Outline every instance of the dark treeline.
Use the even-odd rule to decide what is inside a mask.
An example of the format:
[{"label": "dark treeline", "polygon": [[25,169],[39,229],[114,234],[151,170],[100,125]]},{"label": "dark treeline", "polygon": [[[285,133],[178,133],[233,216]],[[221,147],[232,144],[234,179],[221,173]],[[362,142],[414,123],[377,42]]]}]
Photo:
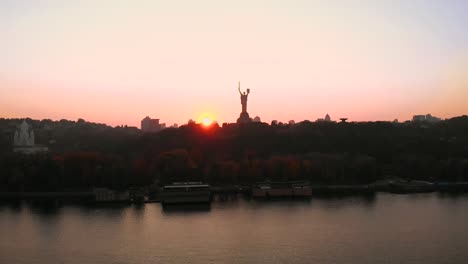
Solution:
[{"label": "dark treeline", "polygon": [[143,133],[135,128],[123,127],[114,128],[81,120],[77,122],[63,120],[56,122],[48,120],[39,121],[29,120],[37,134],[36,141],[48,146],[50,150],[47,154],[25,155],[12,153],[11,139],[15,125],[20,120],[0,119],[0,127],[4,133],[0,143],[0,187],[1,191],[64,190],[81,190],[93,187],[127,188],[131,186],[153,186],[175,181],[204,181],[216,185],[247,184],[265,180],[287,180],[306,179],[316,184],[365,184],[390,177],[436,181],[468,181],[468,116],[463,116],[435,123],[418,123],[362,122],[358,123],[304,122],[294,125],[255,123],[240,125],[235,124],[213,125],[209,128],[194,124],[164,130],[158,133]]}]

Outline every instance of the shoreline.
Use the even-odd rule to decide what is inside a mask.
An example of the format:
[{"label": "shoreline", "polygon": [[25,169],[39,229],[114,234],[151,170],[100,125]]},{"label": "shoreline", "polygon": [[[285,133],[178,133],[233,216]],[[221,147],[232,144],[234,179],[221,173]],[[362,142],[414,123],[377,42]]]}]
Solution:
[{"label": "shoreline", "polygon": [[[444,182],[440,183],[433,183],[429,186],[411,186],[411,189],[404,185],[395,187],[390,185],[367,184],[361,185],[310,185],[312,192],[311,196],[333,194],[337,195],[344,194],[353,194],[360,195],[384,192],[399,194],[424,193],[436,192],[445,193],[459,193],[468,192],[468,182]],[[94,201],[95,195],[93,191],[60,191],[56,192],[38,191],[30,191],[26,192],[0,192],[0,199],[42,199],[55,198],[86,201],[100,203],[99,201]],[[252,186],[227,185],[229,186],[211,186],[211,193],[215,195],[246,194],[251,194],[252,190]],[[159,202],[158,196],[146,199],[143,203]],[[129,200],[122,202],[132,202]]]}]

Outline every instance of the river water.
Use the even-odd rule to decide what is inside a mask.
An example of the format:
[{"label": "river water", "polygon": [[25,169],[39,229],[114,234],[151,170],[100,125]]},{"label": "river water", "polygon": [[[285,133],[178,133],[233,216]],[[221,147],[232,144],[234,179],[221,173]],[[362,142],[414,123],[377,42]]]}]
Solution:
[{"label": "river water", "polygon": [[210,208],[173,208],[165,211],[157,204],[94,207],[74,205],[48,207],[26,203],[13,205],[9,204],[0,205],[0,263],[435,263],[468,263],[468,196],[446,196],[434,194],[403,195],[381,194],[369,197],[317,198],[306,201],[248,201],[241,199],[213,202]]}]

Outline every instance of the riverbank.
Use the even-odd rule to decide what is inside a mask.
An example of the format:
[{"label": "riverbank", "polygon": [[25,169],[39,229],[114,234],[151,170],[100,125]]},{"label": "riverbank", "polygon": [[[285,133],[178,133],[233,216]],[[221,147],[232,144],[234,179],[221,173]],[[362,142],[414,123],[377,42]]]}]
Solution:
[{"label": "riverbank", "polygon": [[[439,192],[446,193],[468,192],[468,182],[437,182],[435,183],[410,181],[406,182],[399,181],[395,182],[390,182],[361,185],[311,185],[312,193],[312,197],[317,195],[338,194],[368,194],[380,192],[401,193]],[[0,192],[0,199],[4,200],[13,199],[52,199],[77,200],[93,202],[97,202],[95,192],[89,191],[63,191],[61,192]],[[252,186],[244,185],[231,185],[229,186],[211,186],[211,193],[215,195],[243,194],[248,195],[252,193]],[[146,195],[144,200],[140,201],[146,203],[160,202],[158,195],[150,196]],[[131,199],[118,202],[132,202]]]},{"label": "riverbank", "polygon": [[[438,192],[468,192],[468,182],[437,182],[413,181],[383,181],[370,184],[358,184],[338,185],[314,184],[310,185],[312,192],[312,196],[319,194],[363,194],[379,192],[402,193]],[[212,189],[212,193],[220,194],[229,193],[251,193],[253,187],[249,186],[214,186]]]},{"label": "riverbank", "polygon": [[95,197],[93,192],[85,191],[79,191],[75,192],[0,192],[0,199],[3,198],[19,198],[23,199],[38,198],[79,198],[85,199],[87,198],[94,199],[94,196]]}]

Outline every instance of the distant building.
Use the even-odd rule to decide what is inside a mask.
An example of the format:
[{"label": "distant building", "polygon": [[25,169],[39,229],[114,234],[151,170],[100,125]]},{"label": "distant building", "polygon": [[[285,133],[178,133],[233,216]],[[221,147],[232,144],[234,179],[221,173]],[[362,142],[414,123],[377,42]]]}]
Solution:
[{"label": "distant building", "polygon": [[141,130],[147,132],[157,132],[167,127],[165,123],[160,123],[159,121],[161,120],[157,119],[153,119],[148,116],[146,116],[141,122]]},{"label": "distant building", "polygon": [[415,122],[421,122],[425,121],[425,115],[414,115],[412,121]]},{"label": "distant building", "polygon": [[295,123],[295,121],[293,120],[291,120],[287,123],[290,125],[294,125]]},{"label": "distant building", "polygon": [[252,121],[255,122],[261,122],[261,118],[258,116],[255,117],[255,119],[254,117]]},{"label": "distant building", "polygon": [[315,121],[318,122],[332,122],[330,115],[329,116],[328,112],[324,118],[319,118]]},{"label": "distant building", "polygon": [[30,147],[34,146],[35,142],[35,139],[34,132],[27,122],[25,121],[27,120],[23,120],[23,121],[16,130],[14,136],[14,141],[13,143],[15,147]]},{"label": "distant building", "polygon": [[272,120],[271,123],[271,125],[278,125],[278,121],[276,120]]},{"label": "distant building", "polygon": [[31,154],[48,151],[47,147],[35,144],[35,139],[34,132],[31,126],[24,120],[17,128],[14,134],[13,147],[13,151],[19,153],[27,154]]},{"label": "distant building", "polygon": [[437,122],[442,121],[442,119],[437,117],[432,116],[431,114],[427,114],[426,117],[426,121],[431,122]]},{"label": "distant building", "polygon": [[412,121],[415,122],[428,122],[432,123],[441,121],[443,119],[436,117],[435,117],[430,114],[426,114],[428,115],[414,115]]}]

